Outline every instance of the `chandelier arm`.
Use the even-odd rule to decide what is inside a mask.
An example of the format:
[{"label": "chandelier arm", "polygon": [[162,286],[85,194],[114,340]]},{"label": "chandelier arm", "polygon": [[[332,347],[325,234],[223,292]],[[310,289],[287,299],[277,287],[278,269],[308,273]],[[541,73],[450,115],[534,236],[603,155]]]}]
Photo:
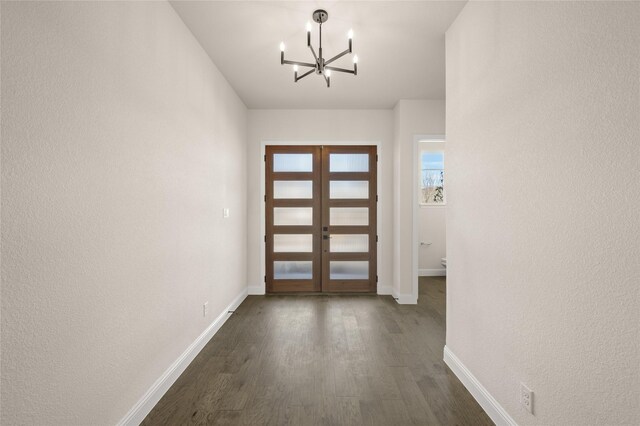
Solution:
[{"label": "chandelier arm", "polygon": [[325,69],[327,69],[333,71],[346,73],[355,74],[355,70],[350,70],[342,68],[326,66]]},{"label": "chandelier arm", "polygon": [[318,58],[314,49],[312,45],[310,44],[309,43],[309,47],[311,51],[316,62],[318,62]]},{"label": "chandelier arm", "polygon": [[323,76],[327,84],[327,87],[330,87],[330,78],[328,77],[323,73],[321,75]]},{"label": "chandelier arm", "polygon": [[346,49],[346,50],[342,52],[330,59],[326,61],[325,60],[325,65],[327,65],[342,57],[347,54],[351,53],[350,49]]},{"label": "chandelier arm", "polygon": [[316,70],[314,69],[312,69],[308,71],[300,76],[295,78],[295,82],[296,82],[307,76],[311,74]]},{"label": "chandelier arm", "polygon": [[294,61],[285,60],[284,59],[283,64],[296,65],[300,66],[311,67],[315,69],[316,65],[314,64],[304,62]]}]

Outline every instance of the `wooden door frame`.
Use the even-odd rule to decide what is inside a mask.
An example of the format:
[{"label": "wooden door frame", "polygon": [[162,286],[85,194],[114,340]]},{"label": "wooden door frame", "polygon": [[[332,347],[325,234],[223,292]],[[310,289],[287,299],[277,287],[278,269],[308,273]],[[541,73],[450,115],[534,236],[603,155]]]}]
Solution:
[{"label": "wooden door frame", "polygon": [[[325,145],[340,146],[348,145],[357,146],[376,146],[377,152],[380,160],[377,163],[377,192],[379,199],[377,205],[377,233],[379,240],[376,261],[378,268],[378,276],[385,275],[391,280],[391,271],[385,271],[382,275],[380,269],[382,252],[380,242],[385,241],[386,235],[381,225],[383,223],[382,206],[383,201],[392,196],[383,191],[381,186],[382,176],[381,166],[385,157],[386,153],[383,149],[381,141],[372,140],[370,141],[325,141],[327,140],[313,141],[262,140],[260,151],[260,193],[259,197],[260,205],[260,272],[262,277],[266,277],[266,245],[263,238],[266,234],[266,208],[264,200],[266,194],[265,190],[266,186],[266,168],[263,159],[266,154],[266,145],[279,146],[283,145],[298,146],[313,146],[317,145],[321,146]],[[261,278],[261,285],[249,285],[249,294],[256,295],[262,295],[266,294],[266,286],[265,279]],[[378,282],[377,290],[377,294],[391,294],[391,283]]]}]

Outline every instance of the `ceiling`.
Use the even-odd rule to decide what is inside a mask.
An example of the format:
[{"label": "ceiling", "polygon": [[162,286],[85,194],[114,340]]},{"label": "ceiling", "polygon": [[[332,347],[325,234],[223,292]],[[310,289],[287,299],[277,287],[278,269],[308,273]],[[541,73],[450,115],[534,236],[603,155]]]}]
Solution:
[{"label": "ceiling", "polygon": [[[170,3],[247,106],[253,109],[353,109],[375,109],[392,108],[399,99],[445,99],[445,32],[464,6],[465,1],[288,1],[281,2],[263,1],[185,1],[175,0]],[[327,88],[323,78],[313,74],[294,84],[292,66],[280,64],[280,41],[286,44],[286,59],[313,62],[311,54],[306,45],[305,23],[311,20],[312,11],[323,7],[329,14],[329,20],[323,26],[323,56],[329,58],[347,48],[347,34],[349,29],[354,29],[353,50],[359,57],[358,75],[334,73],[331,79],[331,88]],[[352,55],[347,55],[331,65],[340,67],[351,68]],[[317,24],[313,23],[312,40],[317,52]]]}]

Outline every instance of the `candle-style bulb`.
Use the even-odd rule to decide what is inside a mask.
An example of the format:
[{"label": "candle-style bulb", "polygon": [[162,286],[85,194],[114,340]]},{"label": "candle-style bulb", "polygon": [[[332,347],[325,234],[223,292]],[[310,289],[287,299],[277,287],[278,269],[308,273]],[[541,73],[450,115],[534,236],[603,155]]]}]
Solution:
[{"label": "candle-style bulb", "polygon": [[354,34],[352,29],[350,29],[348,33],[348,37],[349,39],[353,39],[353,36]]},{"label": "candle-style bulb", "polygon": [[326,70],[325,73],[326,77],[329,78],[330,78],[331,74],[331,71],[330,70]]},{"label": "candle-style bulb", "polygon": [[299,67],[297,66],[299,65],[294,65],[293,67],[293,71],[296,72],[298,72]]},{"label": "candle-style bulb", "polygon": [[307,32],[311,32],[312,28],[312,24],[308,21],[306,24],[306,30]]},{"label": "candle-style bulb", "polygon": [[280,44],[280,48],[281,52],[284,52],[285,50],[285,45],[282,41]]},{"label": "candle-style bulb", "polygon": [[356,64],[358,63],[358,56],[356,55],[354,55],[353,59],[353,63]]}]

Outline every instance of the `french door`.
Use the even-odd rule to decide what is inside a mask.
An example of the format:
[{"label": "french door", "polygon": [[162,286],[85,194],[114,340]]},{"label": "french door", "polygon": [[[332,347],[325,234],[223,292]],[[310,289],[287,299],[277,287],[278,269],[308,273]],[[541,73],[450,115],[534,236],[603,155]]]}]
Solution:
[{"label": "french door", "polygon": [[352,292],[375,293],[377,285],[377,266],[376,262],[377,236],[376,227],[377,183],[376,179],[377,155],[375,146],[266,146],[266,187],[265,197],[266,209],[266,289],[267,293],[292,292]]}]

